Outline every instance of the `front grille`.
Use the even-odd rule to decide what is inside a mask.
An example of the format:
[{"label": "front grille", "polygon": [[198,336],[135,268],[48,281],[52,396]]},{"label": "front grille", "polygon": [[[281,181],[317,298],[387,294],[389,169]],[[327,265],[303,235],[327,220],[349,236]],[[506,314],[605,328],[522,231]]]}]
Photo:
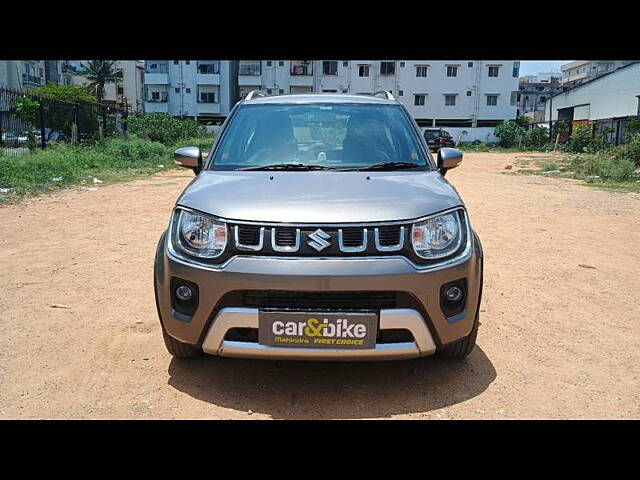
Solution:
[{"label": "front grille", "polygon": [[238,240],[241,244],[245,245],[258,246],[260,239],[260,228],[256,226],[247,225],[238,226]]},{"label": "front grille", "polygon": [[399,244],[401,236],[400,232],[401,232],[400,226],[386,226],[384,227],[378,227],[378,232],[380,245],[385,246],[394,246]]},{"label": "front grille", "polygon": [[346,247],[358,247],[362,245],[364,241],[364,233],[363,229],[342,229],[343,241],[343,245]]},{"label": "front grille", "polygon": [[275,245],[283,247],[292,247],[296,245],[296,228],[275,228]]},{"label": "front grille", "polygon": [[308,292],[286,291],[242,291],[242,306],[263,309],[272,309],[276,308],[302,310],[377,310],[385,308],[396,308],[396,292]]}]

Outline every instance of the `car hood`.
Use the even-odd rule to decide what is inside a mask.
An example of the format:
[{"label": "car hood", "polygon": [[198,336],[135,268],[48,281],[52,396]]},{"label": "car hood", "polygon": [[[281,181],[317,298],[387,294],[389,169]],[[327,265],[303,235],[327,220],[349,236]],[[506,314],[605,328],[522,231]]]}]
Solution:
[{"label": "car hood", "polygon": [[177,204],[227,219],[264,222],[309,223],[336,223],[397,221],[416,218],[461,205],[462,201],[453,186],[436,171],[422,172],[331,172],[325,171],[295,172],[223,171],[203,171],[187,187],[178,200]]}]

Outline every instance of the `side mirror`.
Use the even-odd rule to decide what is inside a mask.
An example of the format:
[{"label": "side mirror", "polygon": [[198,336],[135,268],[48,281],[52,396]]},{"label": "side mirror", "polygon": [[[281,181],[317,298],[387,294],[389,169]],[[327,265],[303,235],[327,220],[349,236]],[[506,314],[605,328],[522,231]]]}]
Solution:
[{"label": "side mirror", "polygon": [[202,154],[199,148],[192,146],[188,146],[190,147],[185,147],[175,150],[174,155],[174,162],[178,165],[187,168],[192,168],[197,175],[202,167]]},{"label": "side mirror", "polygon": [[444,147],[438,150],[437,164],[440,171],[443,176],[445,175],[447,170],[457,167],[461,162],[463,157],[463,153],[459,149]]}]

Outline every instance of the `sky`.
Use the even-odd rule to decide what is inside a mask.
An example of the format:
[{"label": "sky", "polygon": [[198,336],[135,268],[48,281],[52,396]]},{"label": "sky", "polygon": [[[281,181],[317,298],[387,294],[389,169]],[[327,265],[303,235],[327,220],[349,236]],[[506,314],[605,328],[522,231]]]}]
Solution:
[{"label": "sky", "polygon": [[555,60],[553,61],[521,61],[520,66],[520,76],[535,74],[540,73],[546,73],[552,71],[556,71],[560,72],[560,66],[570,62],[574,60],[561,60],[559,61]]}]

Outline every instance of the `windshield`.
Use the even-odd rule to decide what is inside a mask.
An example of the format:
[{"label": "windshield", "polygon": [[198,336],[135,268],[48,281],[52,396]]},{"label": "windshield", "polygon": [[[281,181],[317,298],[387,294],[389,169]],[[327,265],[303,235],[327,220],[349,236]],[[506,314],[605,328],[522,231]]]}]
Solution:
[{"label": "windshield", "polygon": [[223,170],[269,168],[292,169],[311,166],[315,169],[358,169],[382,165],[388,169],[400,168],[424,170],[428,163],[406,115],[399,105],[338,104],[273,104],[269,105],[244,105],[239,107],[222,137],[213,157],[210,169]]}]

